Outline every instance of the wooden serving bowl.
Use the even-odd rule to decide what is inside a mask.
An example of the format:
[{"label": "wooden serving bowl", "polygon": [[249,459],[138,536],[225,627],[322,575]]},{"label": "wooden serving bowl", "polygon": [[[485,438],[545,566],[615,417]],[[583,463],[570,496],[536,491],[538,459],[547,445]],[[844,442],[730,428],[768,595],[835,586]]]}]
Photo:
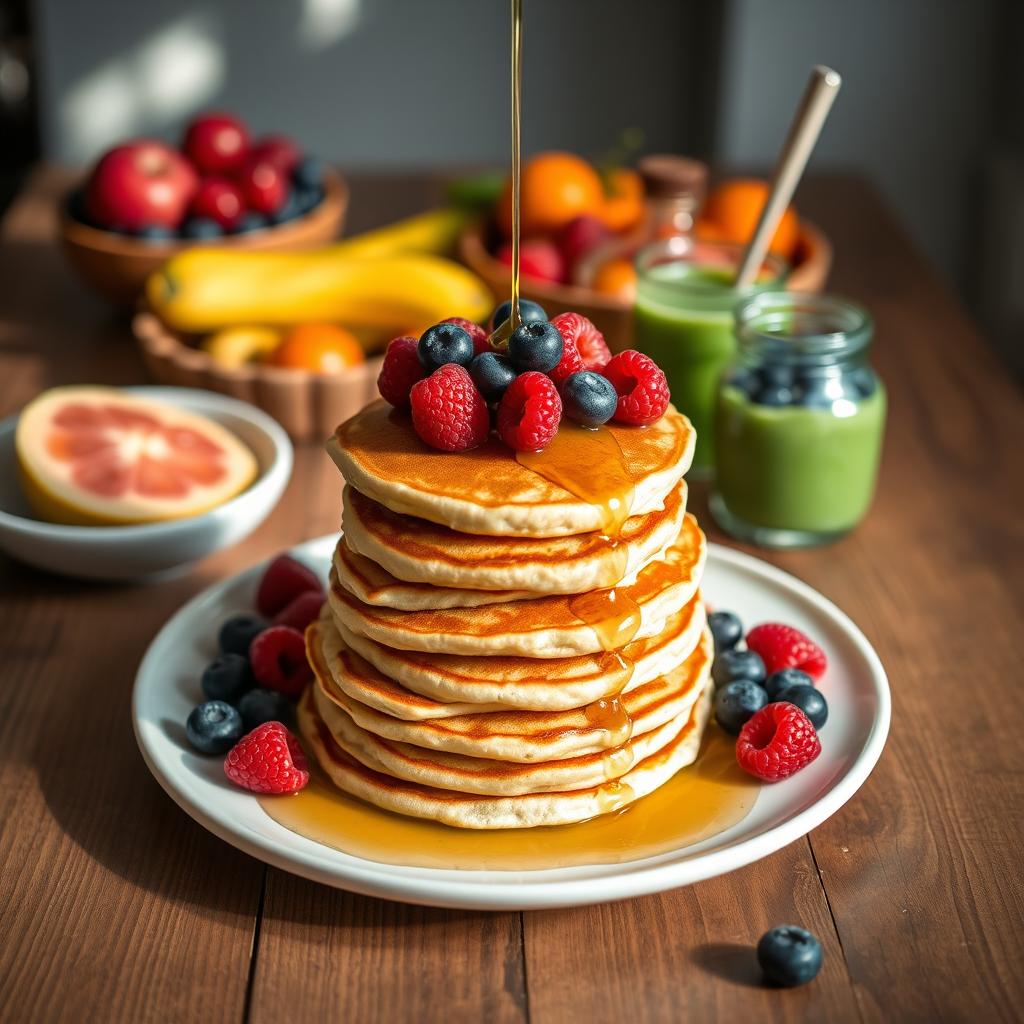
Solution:
[{"label": "wooden serving bowl", "polygon": [[150,376],[156,381],[165,384],[206,389],[244,400],[270,414],[295,441],[322,441],[331,435],[338,424],[357,412],[378,395],[376,383],[382,359],[374,356],[364,364],[336,374],[323,374],[256,364],[233,368],[224,367],[194,344],[195,339],[170,329],[151,311],[144,309],[135,315],[132,326]]},{"label": "wooden serving bowl", "polygon": [[163,242],[152,242],[92,227],[73,217],[65,206],[61,216],[61,236],[66,257],[82,280],[97,292],[116,305],[132,308],[142,293],[146,279],[169,259],[183,250],[199,245],[254,251],[299,249],[324,244],[340,235],[349,201],[349,190],[343,176],[329,168],[324,176],[324,196],[317,206],[302,217],[265,229],[203,241],[188,239],[174,239]]},{"label": "wooden serving bowl", "polygon": [[[633,330],[632,304],[580,286],[551,283],[523,277],[520,282],[523,295],[540,303],[550,315],[573,310],[589,318],[600,328],[613,352],[632,346]],[[802,219],[795,264],[786,281],[787,288],[796,291],[816,292],[824,288],[832,264],[833,250],[830,242],[814,224]],[[507,295],[509,287],[509,268],[494,257],[487,247],[488,231],[484,220],[470,224],[460,237],[458,248],[460,259],[484,280],[499,298]]]}]

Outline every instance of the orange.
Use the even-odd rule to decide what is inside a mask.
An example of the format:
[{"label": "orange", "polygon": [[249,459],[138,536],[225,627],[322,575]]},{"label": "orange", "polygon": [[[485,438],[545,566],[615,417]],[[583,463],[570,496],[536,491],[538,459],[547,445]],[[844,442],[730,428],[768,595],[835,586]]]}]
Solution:
[{"label": "orange", "polygon": [[644,211],[644,192],[643,181],[637,172],[629,168],[617,167],[608,172],[605,181],[605,199],[599,215],[607,227],[614,232],[624,232],[634,227],[640,221]]},{"label": "orange", "polygon": [[618,298],[624,301],[631,302],[635,299],[636,289],[636,272],[634,266],[628,259],[611,259],[602,265],[596,272],[590,286],[594,291],[607,296]]},{"label": "orange", "polygon": [[295,326],[288,331],[279,346],[271,352],[266,361],[270,365],[293,369],[301,369],[319,373],[335,373],[364,362],[365,355],[355,336],[349,331],[333,324],[320,322],[312,322]]},{"label": "orange", "polygon": [[[757,179],[732,179],[719,184],[708,195],[701,213],[701,220],[704,225],[703,237],[710,237],[711,233],[706,222],[711,222],[718,230],[720,239],[744,245],[752,236],[768,193],[768,183]],[[791,206],[786,209],[770,244],[771,251],[791,261],[796,248],[799,232],[799,222],[795,211]]]},{"label": "orange", "polygon": [[[521,235],[527,236],[554,232],[576,217],[585,214],[599,216],[605,204],[604,190],[599,174],[585,159],[567,152],[546,152],[532,157],[522,166],[521,195]],[[496,208],[497,224],[507,237],[512,233],[512,190],[510,178],[506,183]]]}]

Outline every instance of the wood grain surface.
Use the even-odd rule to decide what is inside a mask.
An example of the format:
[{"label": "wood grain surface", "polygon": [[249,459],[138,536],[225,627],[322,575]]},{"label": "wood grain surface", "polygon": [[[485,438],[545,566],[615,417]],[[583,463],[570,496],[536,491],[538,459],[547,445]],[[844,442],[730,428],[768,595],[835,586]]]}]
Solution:
[{"label": "wood grain surface", "polygon": [[[174,580],[137,586],[92,585],[49,576],[0,557],[0,1021],[496,1021],[1009,1021],[1021,1019],[1024,906],[1020,851],[1024,834],[1022,637],[1024,411],[1020,395],[962,310],[867,185],[839,176],[805,182],[797,203],[836,243],[833,290],[865,303],[877,319],[876,365],[890,388],[891,409],[878,497],[866,523],[832,548],[767,556],[835,600],[865,631],[887,666],[895,697],[891,739],[873,776],[846,807],[802,841],[733,874],[665,894],[584,909],[516,914],[481,914],[410,907],[337,892],[264,866],[213,838],[175,806],[146,772],[131,735],[128,700],[136,666],[151,637],[182,602],[210,583],[298,541],[338,529],[341,480],[318,447],[302,448],[284,501],[255,535]],[[54,202],[69,178],[44,168],[7,213],[0,248],[0,416],[12,413],[44,386],[75,381],[127,383],[145,380],[127,326],[70,278],[55,244]],[[800,922],[822,937],[827,961],[815,983],[794,992],[763,987],[753,959],[753,943],[767,926]],[[356,176],[349,224],[353,232],[423,208],[440,198],[439,182],[427,176]],[[719,540],[698,487],[692,502],[711,538]]]}]

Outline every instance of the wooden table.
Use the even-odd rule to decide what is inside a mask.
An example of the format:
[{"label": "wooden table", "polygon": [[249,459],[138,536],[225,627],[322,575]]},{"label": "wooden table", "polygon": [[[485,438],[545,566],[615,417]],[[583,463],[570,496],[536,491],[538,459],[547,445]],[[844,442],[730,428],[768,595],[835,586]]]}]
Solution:
[{"label": "wooden table", "polygon": [[[52,577],[0,559],[0,1021],[426,1021],[817,1020],[1021,1020],[1024,902],[1021,875],[1024,684],[1021,613],[1024,418],[1019,394],[963,312],[869,187],[858,180],[831,178],[807,182],[798,200],[837,245],[833,288],[865,303],[878,319],[876,362],[891,391],[891,412],[879,493],[869,519],[854,535],[828,550],[768,556],[836,601],[863,627],[887,666],[894,694],[893,730],[879,766],[856,798],[812,834],[759,863],[723,877],[662,895],[577,910],[527,913],[465,913],[403,906],[335,891],[265,866],[214,838],[177,808],[147,773],[132,737],[128,707],[135,667],[154,634],[180,604],[204,586],[294,543],[338,528],[340,481],[318,447],[299,450],[293,480],[280,506],[256,535],[171,582],[135,586],[93,585]],[[54,199],[68,179],[42,170],[8,213],[0,253],[0,415],[12,413],[41,388],[62,382],[139,382],[144,376],[126,326],[70,279],[54,243]],[[826,964],[816,982],[798,991],[761,987],[751,947],[766,927],[800,922],[823,939]],[[360,230],[436,201],[437,185],[424,177],[355,180],[351,229]]]}]

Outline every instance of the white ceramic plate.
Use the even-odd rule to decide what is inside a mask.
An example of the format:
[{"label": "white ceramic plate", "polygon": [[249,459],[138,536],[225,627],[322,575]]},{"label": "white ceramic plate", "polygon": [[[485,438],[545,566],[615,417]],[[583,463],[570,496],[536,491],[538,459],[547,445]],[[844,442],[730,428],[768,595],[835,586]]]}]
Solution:
[{"label": "white ceramic plate", "polygon": [[[233,613],[249,611],[261,565],[206,590],[182,608],[159,632],[140,665],[134,689],[133,718],[138,743],[149,768],[173,799],[196,820],[227,842],[268,863],[322,883],[370,895],[421,904],[479,909],[529,909],[578,905],[621,899],[677,887],[733,870],[768,855],[809,832],[849,800],[870,773],[883,748],[890,722],[890,695],[884,669],[868,641],[847,616],[812,588],[760,560],[711,544],[703,591],[712,606],[736,611],[748,625],[767,620],[784,621],[806,631],[824,647],[831,663],[822,688],[828,699],[831,714],[821,733],[823,752],[814,763],[787,781],[763,787],[753,810],[742,822],[709,839],[671,853],[625,863],[518,872],[446,870],[386,865],[351,856],[292,833],[268,817],[253,796],[231,786],[224,777],[220,759],[199,757],[185,744],[183,722],[200,696],[198,680],[205,663],[214,656],[216,624]],[[336,536],[309,541],[292,553],[326,575]]]}]

